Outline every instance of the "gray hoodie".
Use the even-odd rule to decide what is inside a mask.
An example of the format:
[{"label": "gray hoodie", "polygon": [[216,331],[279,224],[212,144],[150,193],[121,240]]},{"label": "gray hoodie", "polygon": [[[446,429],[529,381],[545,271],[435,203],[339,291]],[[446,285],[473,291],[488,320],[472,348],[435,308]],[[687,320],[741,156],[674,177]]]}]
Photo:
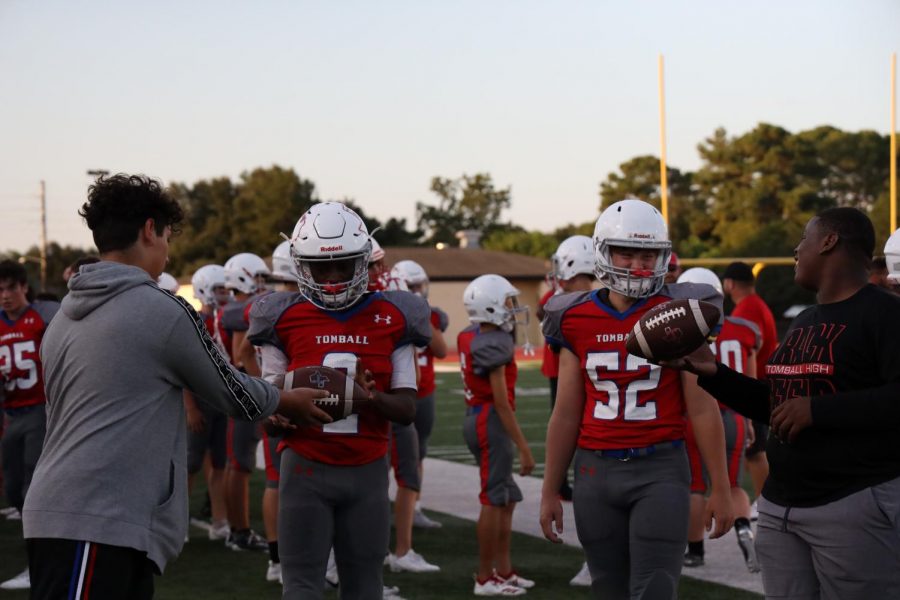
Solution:
[{"label": "gray hoodie", "polygon": [[25,538],[57,538],[97,542],[144,551],[162,573],[167,562],[180,552],[188,527],[186,455],[186,428],[182,391],[188,388],[210,405],[238,419],[257,420],[274,413],[279,395],[272,385],[237,372],[219,352],[197,313],[183,300],[160,289],[143,269],[108,261],[84,266],[69,282],[69,292],[43,338],[41,347],[47,402],[47,430],[44,445],[22,512]]}]

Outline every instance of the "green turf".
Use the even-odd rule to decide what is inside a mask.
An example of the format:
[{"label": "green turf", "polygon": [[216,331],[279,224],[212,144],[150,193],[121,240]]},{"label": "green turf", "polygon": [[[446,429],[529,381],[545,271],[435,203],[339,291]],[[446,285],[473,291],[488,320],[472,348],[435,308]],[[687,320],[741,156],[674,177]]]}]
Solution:
[{"label": "green turf", "polygon": [[[225,549],[222,542],[209,542],[204,531],[191,527],[191,538],[180,557],[170,565],[165,575],[157,580],[156,598],[162,600],[201,599],[275,599],[280,597],[280,587],[264,581],[268,557],[263,553],[234,552]],[[441,573],[430,575],[385,573],[385,583],[400,586],[402,596],[408,600],[431,599],[452,600],[472,597],[472,574],[478,565],[474,523],[446,515],[430,513],[445,524],[441,530],[414,532],[415,548],[430,561],[443,567]],[[522,573],[538,582],[538,586],[527,594],[527,599],[589,598],[586,589],[569,587],[568,581],[580,567],[583,559],[580,551],[569,547],[553,546],[543,540],[520,534],[513,534],[513,560]],[[461,431],[464,409],[459,374],[438,372],[437,416],[429,452],[430,456],[471,464],[475,464],[463,441]],[[543,475],[545,428],[549,416],[548,385],[536,367],[520,369],[517,415],[537,461],[536,476]],[[25,553],[19,523],[0,519],[0,581],[11,577],[25,567]],[[754,594],[683,577],[679,585],[679,599],[737,600],[759,598]],[[263,479],[261,471],[252,477],[251,503],[252,525],[258,531],[263,532],[259,510]],[[27,592],[0,592],[0,598],[27,598]],[[198,489],[193,498],[193,508],[197,510],[202,491]],[[325,598],[333,599],[338,596],[331,591]]]},{"label": "green turf", "polygon": [[[263,552],[236,552],[225,549],[222,542],[209,542],[204,531],[191,527],[191,539],[178,559],[170,564],[164,576],[156,580],[156,599],[161,600],[230,599],[280,599],[280,587],[264,581],[267,559]],[[428,513],[445,525],[440,530],[415,531],[415,548],[431,561],[442,566],[442,572],[435,574],[394,574],[385,569],[385,584],[399,586],[403,597],[409,600],[452,600],[472,598],[472,574],[478,565],[474,523],[439,513]],[[587,589],[569,587],[568,581],[580,567],[583,559],[581,553],[575,548],[551,545],[546,541],[520,534],[513,534],[513,560],[521,572],[539,583],[526,597],[533,599],[586,599],[590,597]],[[25,552],[19,523],[0,519],[0,579],[11,577],[25,567]],[[679,589],[679,599],[735,600],[756,599],[760,596],[682,577]],[[257,471],[252,478],[251,498],[261,498],[263,475]],[[260,531],[259,502],[252,502],[253,527]],[[25,599],[28,592],[0,592],[0,598]],[[335,592],[325,594],[329,600],[338,598]],[[193,496],[195,509],[200,497],[199,493]]]}]

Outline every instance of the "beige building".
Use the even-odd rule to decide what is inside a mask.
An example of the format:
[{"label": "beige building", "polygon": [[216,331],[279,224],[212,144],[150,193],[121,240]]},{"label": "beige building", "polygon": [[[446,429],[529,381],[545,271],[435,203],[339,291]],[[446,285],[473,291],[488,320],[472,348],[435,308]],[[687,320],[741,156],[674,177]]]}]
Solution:
[{"label": "beige building", "polygon": [[[449,327],[445,335],[451,352],[455,352],[457,334],[470,324],[462,300],[464,290],[471,281],[480,275],[493,273],[505,277],[521,292],[518,298],[519,304],[529,306],[530,323],[527,329],[530,342],[538,349],[542,346],[543,340],[535,313],[539,300],[548,289],[544,278],[549,269],[549,262],[543,259],[506,252],[492,251],[476,248],[450,248],[438,249],[431,247],[387,247],[385,262],[389,267],[401,260],[412,260],[420,264],[428,274],[430,280],[429,303],[444,310],[449,315]],[[520,344],[524,341],[520,335],[516,343]]]}]

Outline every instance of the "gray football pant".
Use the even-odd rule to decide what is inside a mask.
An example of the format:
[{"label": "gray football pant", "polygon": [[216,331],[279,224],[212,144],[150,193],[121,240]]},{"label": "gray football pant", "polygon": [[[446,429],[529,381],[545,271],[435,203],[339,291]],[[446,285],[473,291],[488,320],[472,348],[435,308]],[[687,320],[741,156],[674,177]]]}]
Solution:
[{"label": "gray football pant", "polygon": [[756,549],[760,561],[766,597],[772,599],[800,599],[851,600],[900,598],[900,477],[860,491],[833,502],[813,508],[781,507],[761,497],[758,502],[759,516]]},{"label": "gray football pant", "polygon": [[593,581],[592,589],[596,597],[607,599],[669,600],[675,597],[688,535],[690,469],[684,447],[662,450],[654,454],[625,461],[599,456],[593,451],[578,449],[575,456],[575,479],[573,501],[578,537],[584,549]]},{"label": "gray football pant", "polygon": [[382,600],[382,581],[383,563],[389,544],[388,468],[384,458],[359,466],[335,466],[308,460],[286,447],[282,454],[279,494],[279,550],[283,573],[283,599],[322,599],[329,550],[333,545],[340,581],[340,599],[345,600]]},{"label": "gray football pant", "polygon": [[[5,493],[8,503],[21,511],[36,465],[41,453],[46,429],[46,414],[45,405],[40,405],[12,416],[6,414],[6,426],[2,439],[2,468]],[[0,412],[0,419],[5,416]]]}]

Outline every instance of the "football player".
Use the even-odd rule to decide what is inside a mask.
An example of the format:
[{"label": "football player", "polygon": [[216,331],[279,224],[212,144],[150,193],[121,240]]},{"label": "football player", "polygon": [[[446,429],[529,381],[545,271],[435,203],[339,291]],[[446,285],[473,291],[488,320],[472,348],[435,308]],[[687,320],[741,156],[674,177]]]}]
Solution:
[{"label": "football player", "polygon": [[[228,428],[228,467],[226,471],[226,496],[231,533],[226,541],[226,546],[235,550],[255,549],[268,550],[268,541],[250,528],[249,515],[249,480],[255,461],[256,448],[261,438],[261,427],[257,424],[230,418]],[[222,310],[221,323],[231,341],[232,358],[235,366],[254,376],[259,376],[259,369],[251,346],[249,356],[243,344],[248,327],[247,311],[250,304],[262,293],[266,292],[265,281],[270,272],[264,261],[257,255],[250,253],[240,253],[229,259],[224,266],[227,288],[233,292],[235,298]]]},{"label": "football player", "polygon": [[382,571],[389,540],[389,506],[386,461],[390,421],[411,424],[415,415],[416,382],[414,364],[414,347],[428,344],[431,333],[427,303],[413,294],[388,291],[367,292],[372,241],[360,216],[339,202],[317,203],[298,220],[291,237],[291,252],[298,270],[300,293],[275,293],[253,303],[249,339],[261,347],[263,377],[281,385],[286,372],[303,366],[320,365],[341,369],[370,390],[372,403],[361,412],[322,427],[301,427],[287,431],[282,446],[282,460],[279,493],[279,531],[285,598],[321,598],[329,551],[333,545],[343,599],[381,599],[383,594]]},{"label": "football player", "polygon": [[[40,345],[47,327],[60,305],[54,302],[43,302],[30,303],[27,298],[28,288],[26,270],[18,263],[10,260],[0,261],[0,379],[3,385],[2,405],[5,421],[2,442],[2,465],[4,490],[8,503],[21,513],[25,497],[44,441],[46,414],[45,407],[46,401],[42,376]],[[0,589],[13,590],[30,588],[29,572],[27,567],[21,574],[0,584]]]},{"label": "football player", "polygon": [[890,284],[892,284],[894,292],[898,292],[900,284],[900,230],[893,233],[886,242],[884,250],[886,266],[888,271],[887,279]]},{"label": "football player", "polygon": [[519,291],[501,276],[492,274],[478,277],[469,284],[464,292],[463,299],[471,324],[458,335],[457,343],[467,408],[463,428],[464,438],[479,467],[481,510],[477,526],[479,550],[479,566],[474,585],[474,595],[495,596],[520,596],[535,583],[518,575],[511,564],[510,547],[513,513],[517,503],[523,500],[521,491],[513,479],[514,446],[519,450],[520,475],[527,475],[534,469],[535,461],[515,416],[515,386],[518,370],[514,354],[514,333],[519,315],[524,313],[526,319],[518,324],[527,325],[527,307],[519,307],[516,300]]},{"label": "football player", "polygon": [[[736,517],[734,523],[735,534],[749,571],[755,573],[759,571],[750,521],[750,502],[747,493],[740,485],[743,454],[752,433],[752,423],[726,406],[719,404],[725,433],[727,464],[732,503]],[[739,372],[755,378],[756,368],[756,355],[761,345],[761,332],[755,323],[739,318],[728,316],[724,321],[710,347],[721,363]],[[687,549],[683,564],[689,568],[704,565],[704,528],[703,517],[707,487],[706,476],[690,423],[689,422],[686,441],[691,470],[691,513]],[[715,273],[706,268],[690,268],[678,278],[678,283],[697,283],[710,285],[724,297],[722,285]]]},{"label": "football player", "polygon": [[[224,488],[225,483],[227,416],[194,397],[190,391],[184,391],[184,397],[188,430],[188,478],[189,492],[193,485],[194,476],[203,468],[208,450],[209,462],[207,480],[211,514],[211,521],[208,534],[210,540],[226,540],[229,533]],[[230,296],[227,291],[223,266],[210,264],[202,267],[193,274],[191,282],[194,296],[201,304],[200,314],[207,331],[214,340],[223,356],[227,357],[228,353],[222,344],[221,335],[216,335],[216,310],[226,304]]]},{"label": "football player", "polygon": [[[431,306],[431,341],[428,346],[416,349],[419,376],[416,407],[416,419],[413,425],[391,424],[392,436],[391,459],[397,485],[397,493],[394,506],[396,537],[395,551],[388,556],[388,563],[392,571],[427,572],[439,571],[439,567],[432,565],[412,549],[412,529],[416,522],[423,527],[441,527],[440,523],[431,520],[417,508],[417,500],[420,494],[423,474],[422,463],[434,420],[434,398],[435,384],[433,358],[446,356],[447,349],[442,332],[447,327],[447,315],[438,309]],[[390,271],[388,288],[396,286],[427,300],[428,288],[428,276],[420,265],[410,260],[404,260],[397,263]]]},{"label": "football player", "polygon": [[157,280],[157,284],[160,288],[176,295],[180,286],[174,276],[166,272],[162,272]]},{"label": "football player", "polygon": [[562,506],[557,493],[569,463],[575,455],[574,507],[577,532],[586,554],[595,592],[609,598],[674,597],[687,538],[690,472],[684,445],[686,412],[693,424],[697,441],[713,482],[706,518],[708,528],[715,518],[714,538],[723,535],[732,525],[730,494],[725,463],[723,426],[716,402],[698,389],[695,378],[683,376],[676,370],[657,366],[627,352],[624,343],[635,322],[649,310],[673,298],[694,297],[716,302],[717,292],[708,286],[689,284],[663,286],[672,246],[660,211],[640,200],[630,199],[611,204],[598,218],[593,237],[596,275],[604,289],[563,295],[548,301],[542,328],[549,341],[561,347],[558,398],[548,426],[540,521],[546,538],[561,544]]}]

